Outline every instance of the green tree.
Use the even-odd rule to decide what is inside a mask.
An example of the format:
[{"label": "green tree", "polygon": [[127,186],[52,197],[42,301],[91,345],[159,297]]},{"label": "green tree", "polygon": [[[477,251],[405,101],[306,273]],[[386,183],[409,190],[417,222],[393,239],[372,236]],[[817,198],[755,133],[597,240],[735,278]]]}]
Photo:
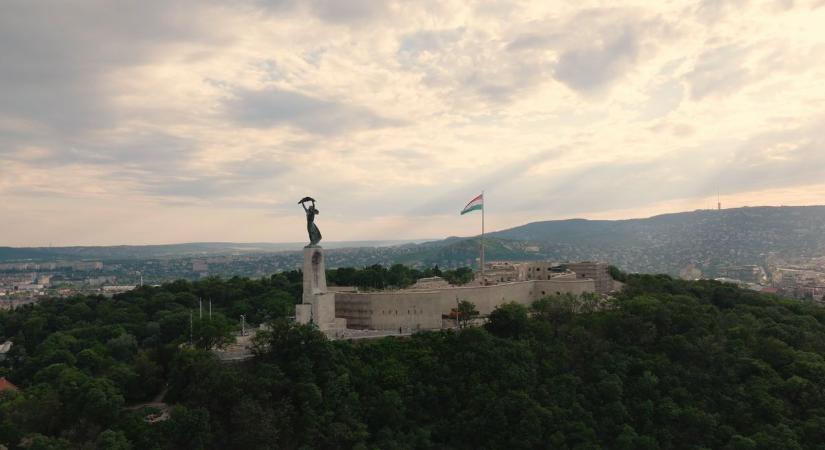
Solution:
[{"label": "green tree", "polygon": [[213,314],[212,318],[193,319],[193,342],[196,347],[200,349],[204,349],[221,348],[234,341],[232,334],[234,326],[226,317],[221,314]]},{"label": "green tree", "polygon": [[446,280],[451,284],[456,285],[462,285],[468,283],[474,279],[474,271],[470,268],[466,267],[462,267],[454,270],[447,270],[442,272],[442,277]]},{"label": "green tree", "polygon": [[41,435],[42,434],[34,434],[36,435],[29,436],[23,439],[25,446],[28,450],[71,450],[76,447],[69,441],[65,439]]},{"label": "green tree", "polygon": [[125,333],[106,341],[107,348],[111,356],[116,359],[123,361],[130,360],[135,354],[138,348],[138,344],[136,339],[132,334]]},{"label": "green tree", "polygon": [[169,448],[180,449],[182,450],[187,449],[197,450],[208,446],[211,441],[211,436],[208,411],[202,408],[191,409],[181,406],[175,406],[170,413],[170,419],[163,423],[163,429],[169,443]]},{"label": "green tree", "polygon": [[467,300],[463,300],[458,303],[456,310],[456,316],[461,328],[465,328],[469,322],[479,315],[474,303]]},{"label": "green tree", "polygon": [[96,443],[96,450],[131,450],[133,447],[130,441],[126,437],[123,432],[118,432],[108,429],[99,434]]},{"label": "green tree", "polygon": [[528,311],[526,307],[515,302],[511,302],[497,306],[489,316],[489,320],[485,327],[489,332],[499,337],[516,338],[526,335],[529,325]]}]

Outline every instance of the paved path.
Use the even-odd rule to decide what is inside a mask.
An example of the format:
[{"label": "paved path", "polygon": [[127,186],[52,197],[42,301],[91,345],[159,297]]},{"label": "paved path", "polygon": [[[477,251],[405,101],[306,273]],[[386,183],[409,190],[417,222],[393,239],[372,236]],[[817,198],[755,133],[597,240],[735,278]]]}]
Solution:
[{"label": "paved path", "polygon": [[163,400],[165,396],[168,391],[168,387],[164,386],[163,390],[150,402],[145,402],[127,406],[122,409],[127,410],[138,410],[144,408],[155,408],[164,411],[169,407]]}]

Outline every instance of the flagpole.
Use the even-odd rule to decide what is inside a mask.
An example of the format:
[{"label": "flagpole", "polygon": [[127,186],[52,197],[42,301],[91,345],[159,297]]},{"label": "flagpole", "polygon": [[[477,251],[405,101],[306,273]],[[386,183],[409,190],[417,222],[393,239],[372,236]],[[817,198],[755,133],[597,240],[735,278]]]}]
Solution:
[{"label": "flagpole", "polygon": [[484,284],[485,260],[484,243],[485,245],[485,210],[484,191],[482,191],[482,222],[481,245],[480,260],[481,268],[482,284]]}]

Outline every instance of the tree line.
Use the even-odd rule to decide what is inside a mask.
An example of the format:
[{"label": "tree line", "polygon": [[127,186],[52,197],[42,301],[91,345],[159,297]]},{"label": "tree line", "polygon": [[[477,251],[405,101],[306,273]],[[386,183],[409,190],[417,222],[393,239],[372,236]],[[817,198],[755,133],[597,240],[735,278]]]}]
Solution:
[{"label": "tree line", "polygon": [[409,287],[421,278],[442,277],[449,283],[455,285],[465,284],[473,280],[474,274],[473,269],[466,267],[462,267],[455,269],[441,270],[436,264],[434,267],[421,270],[400,264],[394,264],[388,268],[377,264],[359,269],[349,267],[327,270],[327,281],[331,284],[341,286],[354,286],[364,290],[400,289]]}]

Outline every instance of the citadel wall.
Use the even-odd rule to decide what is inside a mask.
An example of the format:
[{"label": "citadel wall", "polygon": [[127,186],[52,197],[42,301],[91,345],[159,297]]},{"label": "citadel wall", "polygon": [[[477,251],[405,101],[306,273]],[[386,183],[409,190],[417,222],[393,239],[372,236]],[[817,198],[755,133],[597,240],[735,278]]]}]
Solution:
[{"label": "citadel wall", "polygon": [[421,329],[439,329],[442,325],[442,315],[448,315],[459,301],[465,300],[473,302],[480,314],[487,315],[499,305],[509,302],[515,302],[527,305],[538,299],[548,295],[566,293],[579,294],[596,291],[595,282],[589,279],[573,279],[561,277],[556,279],[522,281],[486,286],[455,287],[429,290],[409,290],[370,292],[357,293],[353,292],[339,292],[335,294],[335,316],[345,318],[349,328],[411,331]]}]

